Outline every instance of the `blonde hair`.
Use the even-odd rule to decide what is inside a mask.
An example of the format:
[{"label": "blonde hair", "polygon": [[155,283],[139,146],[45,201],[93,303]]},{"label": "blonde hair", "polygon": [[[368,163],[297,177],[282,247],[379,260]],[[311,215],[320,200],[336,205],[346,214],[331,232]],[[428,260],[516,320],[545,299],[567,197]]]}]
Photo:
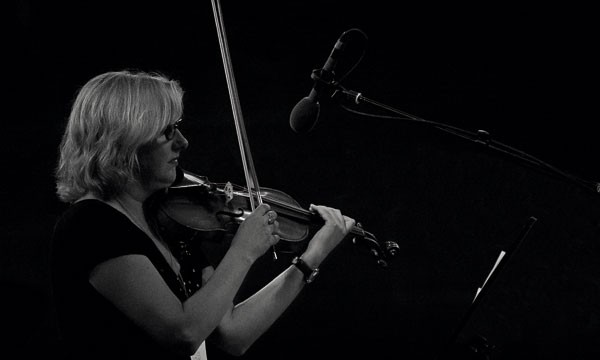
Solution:
[{"label": "blonde hair", "polygon": [[178,82],[156,73],[121,71],[101,74],[88,81],[80,90],[75,98],[60,146],[60,156],[56,170],[57,190],[58,197],[65,202],[72,202],[89,193],[106,200],[120,193],[129,179],[134,178],[139,174],[138,152],[142,146],[149,144],[161,135],[166,126],[181,117],[183,110],[183,90]]}]

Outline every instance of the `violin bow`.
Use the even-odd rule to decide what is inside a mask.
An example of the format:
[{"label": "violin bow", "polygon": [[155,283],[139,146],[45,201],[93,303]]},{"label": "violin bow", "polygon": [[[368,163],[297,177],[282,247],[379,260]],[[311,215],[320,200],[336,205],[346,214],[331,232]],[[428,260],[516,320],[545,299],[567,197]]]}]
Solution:
[{"label": "violin bow", "polygon": [[[259,205],[263,203],[256,173],[247,136],[233,70],[225,29],[220,1],[218,0],[211,0],[212,6],[217,32],[226,78],[237,136],[247,187],[249,194],[250,205],[252,212]],[[277,254],[273,246],[273,257],[277,260]],[[257,195],[254,198],[253,194]]]}]

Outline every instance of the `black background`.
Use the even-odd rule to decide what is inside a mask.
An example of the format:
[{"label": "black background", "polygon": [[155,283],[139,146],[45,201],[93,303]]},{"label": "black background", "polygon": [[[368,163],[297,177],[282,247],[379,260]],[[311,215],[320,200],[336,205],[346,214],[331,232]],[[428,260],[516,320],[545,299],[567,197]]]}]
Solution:
[{"label": "black background", "polygon": [[[495,347],[493,359],[585,357],[595,355],[600,332],[599,195],[590,189],[600,177],[596,131],[596,41],[590,9],[574,7],[466,6],[375,1],[358,3],[309,1],[271,3],[229,2],[223,5],[225,26],[242,109],[260,185],[286,191],[304,206],[314,202],[340,208],[380,238],[397,240],[402,251],[386,271],[375,266],[373,259],[346,241],[322,265],[322,274],[248,353],[247,358],[288,358],[331,355],[341,358],[375,357],[390,353],[395,358],[444,358],[445,347],[499,254],[516,241],[523,226],[532,215],[539,220],[459,334],[460,344],[479,333]],[[5,49],[5,111],[3,144],[5,157],[3,196],[4,230],[0,245],[3,312],[8,329],[5,348],[27,349],[27,353],[61,354],[49,300],[48,265],[49,237],[56,217],[64,207],[55,197],[52,173],[63,128],[74,92],[90,78],[106,70],[137,69],[161,72],[180,80],[185,90],[186,122],[183,130],[191,145],[181,163],[184,168],[214,180],[245,184],[210,3],[83,2],[59,5],[32,1],[13,1]],[[569,180],[483,146],[419,124],[352,114],[324,100],[316,129],[304,135],[291,131],[288,120],[291,109],[312,88],[311,69],[322,67],[340,33],[351,28],[360,28],[369,38],[363,60],[342,84],[379,102],[414,115],[471,131],[485,129],[496,140],[537,158],[582,181]],[[245,290],[252,290],[287,265],[287,254],[276,263],[262,258],[248,278]],[[215,349],[209,348],[209,358],[227,358]]]}]

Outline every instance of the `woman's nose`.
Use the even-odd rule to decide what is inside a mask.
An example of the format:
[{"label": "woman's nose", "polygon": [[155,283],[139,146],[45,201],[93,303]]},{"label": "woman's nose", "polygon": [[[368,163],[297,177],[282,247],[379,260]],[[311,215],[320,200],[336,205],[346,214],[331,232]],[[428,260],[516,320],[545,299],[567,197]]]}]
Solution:
[{"label": "woman's nose", "polygon": [[174,143],[177,148],[178,149],[183,150],[187,148],[189,144],[188,140],[187,140],[179,130],[180,129],[176,129],[176,134]]}]

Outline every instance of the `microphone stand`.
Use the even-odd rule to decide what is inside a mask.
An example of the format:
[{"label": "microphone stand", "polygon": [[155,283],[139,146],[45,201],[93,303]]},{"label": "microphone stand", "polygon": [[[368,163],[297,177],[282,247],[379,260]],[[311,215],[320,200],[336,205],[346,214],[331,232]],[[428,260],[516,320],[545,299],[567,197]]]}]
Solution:
[{"label": "microphone stand", "polygon": [[[340,94],[351,100],[357,105],[364,103],[372,105],[379,108],[401,116],[392,118],[416,122],[433,127],[459,137],[485,146],[488,148],[525,162],[539,169],[544,170],[558,176],[586,189],[597,195],[600,194],[600,183],[584,180],[565,172],[522,151],[492,139],[490,133],[484,130],[478,130],[474,132],[469,131],[443,123],[426,120],[366,97],[360,92],[344,88],[342,85],[333,78],[333,73],[320,69],[314,69],[310,77],[319,85],[327,90],[326,95],[331,94],[332,99],[339,97]],[[364,113],[357,112],[360,114],[365,115]],[[350,111],[354,111],[353,110],[345,108]]]},{"label": "microphone stand", "polygon": [[[427,125],[478,144],[484,145],[488,148],[510,156],[544,171],[554,174],[598,195],[600,191],[600,183],[596,182],[586,181],[558,169],[524,152],[494,140],[488,132],[484,130],[473,132],[441,123],[423,119],[366,97],[359,92],[347,89],[333,79],[333,74],[320,69],[315,69],[310,77],[321,86],[326,89],[333,99],[341,95],[351,100],[357,105],[365,103],[401,116],[402,117],[384,117],[416,122]],[[466,326],[475,311],[481,303],[483,298],[487,297],[491,284],[496,281],[500,273],[505,269],[509,259],[518,251],[537,219],[532,216],[528,220],[517,240],[509,248],[506,252],[502,251],[496,263],[466,312],[444,348],[442,354],[438,354],[438,359],[442,356],[451,356],[460,355],[463,359],[489,360],[495,345],[489,343],[487,339],[480,335],[475,335],[464,344],[459,344],[458,339],[461,332]],[[373,114],[367,114],[355,111],[342,105],[347,110],[359,114],[373,116]]]},{"label": "microphone stand", "polygon": [[458,356],[463,359],[468,360],[489,360],[492,353],[496,346],[490,343],[484,336],[477,334],[473,335],[463,343],[459,343],[459,338],[461,333],[465,328],[476,310],[488,295],[492,286],[507,267],[509,262],[519,250],[526,238],[537,221],[537,217],[531,216],[522,228],[518,237],[506,250],[501,252],[494,266],[481,286],[477,291],[475,296],[467,311],[463,315],[458,325],[450,337],[446,345],[436,359],[440,360],[445,358],[452,359]]}]

